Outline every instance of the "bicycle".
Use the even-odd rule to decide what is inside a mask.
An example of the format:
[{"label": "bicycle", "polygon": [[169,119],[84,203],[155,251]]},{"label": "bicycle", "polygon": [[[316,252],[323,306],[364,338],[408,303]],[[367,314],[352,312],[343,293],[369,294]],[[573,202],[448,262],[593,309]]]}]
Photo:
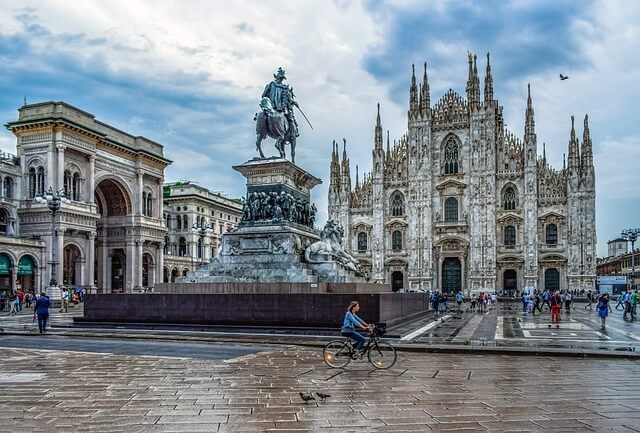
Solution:
[{"label": "bicycle", "polygon": [[379,340],[386,332],[385,324],[376,324],[371,332],[370,336],[361,354],[357,354],[353,346],[353,341],[349,336],[342,340],[333,340],[326,345],[323,350],[323,358],[326,364],[333,368],[344,368],[353,360],[362,359],[366,353],[369,363],[377,369],[387,369],[392,367],[395,363],[397,359],[397,354],[395,349],[390,343]]}]

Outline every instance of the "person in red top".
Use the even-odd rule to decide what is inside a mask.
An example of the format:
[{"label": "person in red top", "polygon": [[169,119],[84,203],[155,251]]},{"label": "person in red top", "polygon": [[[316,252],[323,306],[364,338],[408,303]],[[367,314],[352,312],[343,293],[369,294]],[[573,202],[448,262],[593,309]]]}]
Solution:
[{"label": "person in red top", "polygon": [[562,301],[559,292],[555,291],[550,299],[551,309],[551,321],[556,324],[556,327],[559,327],[560,317],[560,313],[562,306]]}]

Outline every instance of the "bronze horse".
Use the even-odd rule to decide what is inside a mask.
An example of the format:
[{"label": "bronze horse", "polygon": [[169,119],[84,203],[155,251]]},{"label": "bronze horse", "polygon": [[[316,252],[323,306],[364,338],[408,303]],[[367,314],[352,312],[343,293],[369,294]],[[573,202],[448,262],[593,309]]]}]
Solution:
[{"label": "bronze horse", "polygon": [[267,136],[276,140],[275,145],[280,154],[280,158],[286,158],[285,146],[288,142],[291,146],[291,161],[295,163],[295,156],[296,136],[294,131],[284,113],[273,110],[271,102],[269,98],[263,97],[260,103],[261,111],[256,114],[256,148],[263,159],[265,157],[261,147],[261,143]]}]

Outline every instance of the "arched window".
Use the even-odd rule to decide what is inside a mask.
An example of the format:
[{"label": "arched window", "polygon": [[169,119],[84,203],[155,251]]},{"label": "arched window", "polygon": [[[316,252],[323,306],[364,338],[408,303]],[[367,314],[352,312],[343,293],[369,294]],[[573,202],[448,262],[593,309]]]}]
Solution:
[{"label": "arched window", "polygon": [[404,215],[404,200],[403,196],[400,192],[396,192],[391,199],[391,212],[392,216],[397,217]]},{"label": "arched window", "polygon": [[451,138],[447,141],[445,146],[444,153],[444,174],[457,174],[459,170],[459,155],[458,144],[455,139]]},{"label": "arched window", "polygon": [[517,206],[517,195],[515,190],[511,185],[505,188],[503,195],[503,210],[515,210]]},{"label": "arched window", "polygon": [[185,268],[182,273],[182,276],[187,276],[187,275],[189,271],[189,269],[187,268]]},{"label": "arched window", "polygon": [[143,215],[150,217],[152,216],[153,208],[153,198],[151,192],[143,192]]},{"label": "arched window", "polygon": [[179,241],[179,252],[178,250],[179,256],[186,256],[187,254],[187,246],[186,239],[183,237],[181,237]]},{"label": "arched window", "polygon": [[401,251],[402,249],[402,233],[397,230],[392,233],[392,250],[395,251]]},{"label": "arched window", "polygon": [[166,222],[166,226],[168,230],[171,230],[171,215],[169,214],[168,213],[165,217]]},{"label": "arched window", "polygon": [[186,231],[189,227],[188,221],[188,217],[187,215],[183,215],[183,227]]},{"label": "arched window", "polygon": [[72,180],[71,173],[67,170],[65,170],[64,173],[63,177],[64,187],[64,193],[65,197],[69,198],[71,197],[72,187]]},{"label": "arched window", "polygon": [[177,215],[176,220],[177,223],[176,228],[177,230],[181,230],[182,228],[182,219],[180,215]]},{"label": "arched window", "polygon": [[11,199],[13,196],[13,180],[11,177],[7,177],[4,179],[3,186],[3,196],[8,199]]},{"label": "arched window", "polygon": [[144,192],[142,194],[142,214],[145,215],[147,214],[147,208],[146,210],[147,202],[147,194],[148,193]]},{"label": "arched window", "polygon": [[357,238],[357,240],[358,252],[363,253],[367,251],[367,234],[364,232],[359,232]]},{"label": "arched window", "polygon": [[201,238],[198,239],[197,248],[197,258],[201,259],[203,256],[204,251],[203,246],[203,239]]},{"label": "arched window", "polygon": [[45,175],[44,168],[40,166],[37,170],[37,188],[36,195],[43,196],[45,192]]},{"label": "arched window", "polygon": [[71,199],[75,201],[80,201],[80,193],[81,195],[80,188],[80,174],[77,172],[73,174],[72,189],[72,195]]},{"label": "arched window", "polygon": [[9,215],[6,209],[0,209],[0,235],[7,235],[8,228],[9,222]]},{"label": "arched window", "polygon": [[509,225],[505,227],[504,232],[504,245],[508,247],[512,247],[516,245],[516,230],[514,226]]},{"label": "arched window", "polygon": [[169,248],[170,246],[170,240],[168,236],[165,236],[164,243],[164,254],[168,254],[170,250]]},{"label": "arched window", "polygon": [[29,184],[28,197],[31,198],[35,198],[37,190],[36,175],[36,169],[32,167],[32,168],[29,169],[29,178],[28,176]]},{"label": "arched window", "polygon": [[558,243],[558,239],[557,226],[554,224],[548,224],[546,227],[546,244],[551,245],[555,245]]},{"label": "arched window", "polygon": [[446,199],[444,212],[445,222],[458,222],[458,201],[455,197],[450,197]]}]

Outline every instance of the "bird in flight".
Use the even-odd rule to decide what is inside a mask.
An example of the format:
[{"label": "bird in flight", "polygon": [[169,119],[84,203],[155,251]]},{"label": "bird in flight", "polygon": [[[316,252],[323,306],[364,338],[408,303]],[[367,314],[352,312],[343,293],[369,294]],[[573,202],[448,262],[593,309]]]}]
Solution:
[{"label": "bird in flight", "polygon": [[560,73],[559,76],[560,76],[560,80],[566,80],[570,77],[564,75]]}]

